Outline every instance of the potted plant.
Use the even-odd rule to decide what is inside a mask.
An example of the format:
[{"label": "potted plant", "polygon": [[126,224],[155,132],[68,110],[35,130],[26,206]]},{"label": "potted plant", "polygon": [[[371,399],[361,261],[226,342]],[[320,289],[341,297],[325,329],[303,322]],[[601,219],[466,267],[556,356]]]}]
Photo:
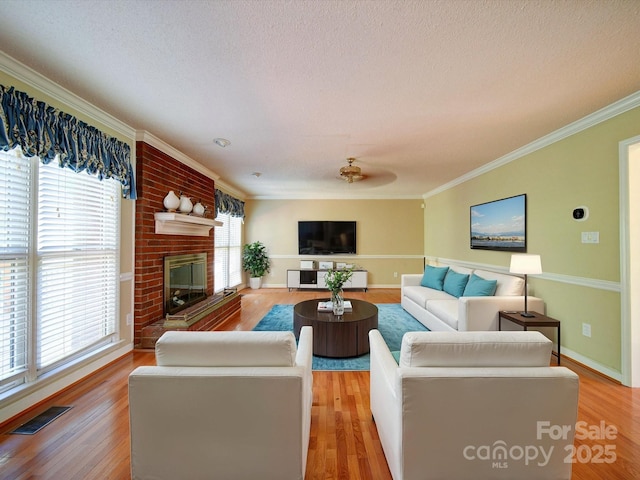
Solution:
[{"label": "potted plant", "polygon": [[325,276],[325,283],[331,294],[332,307],[334,315],[342,315],[344,312],[344,300],[343,287],[346,282],[353,276],[353,269],[329,269]]},{"label": "potted plant", "polygon": [[243,258],[242,256],[243,270],[250,273],[250,287],[253,289],[258,289],[261,285],[261,278],[270,271],[269,258],[266,251],[266,247],[261,242],[257,241],[250,244],[245,244],[243,247]]}]

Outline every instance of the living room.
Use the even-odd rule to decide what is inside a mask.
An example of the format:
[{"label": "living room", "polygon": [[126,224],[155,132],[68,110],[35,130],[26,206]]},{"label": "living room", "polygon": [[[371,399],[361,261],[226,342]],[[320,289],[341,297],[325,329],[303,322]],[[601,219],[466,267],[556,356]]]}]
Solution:
[{"label": "living room", "polygon": [[[245,195],[240,186],[227,185],[215,172],[145,130],[147,126],[136,128],[87,102],[90,93],[67,90],[11,56],[0,52],[0,84],[27,92],[30,96],[71,114],[130,145],[135,160],[136,142],[147,142],[180,164],[245,201],[244,242],[262,241],[266,246],[271,260],[271,271],[263,280],[262,296],[272,293],[285,302],[287,270],[298,268],[301,259],[297,247],[297,221],[302,220],[356,220],[358,231],[358,250],[356,256],[327,256],[327,260],[352,263],[368,271],[369,289],[398,292],[402,273],[421,273],[426,262],[450,262],[469,267],[508,273],[510,258],[509,252],[469,249],[470,206],[522,194],[527,195],[527,251],[541,255],[543,274],[529,276],[529,293],[545,300],[546,314],[562,321],[563,356],[618,384],[638,386],[634,379],[638,370],[636,337],[637,309],[629,310],[632,303],[630,273],[638,269],[626,236],[636,227],[627,222],[635,211],[630,195],[638,180],[626,170],[636,163],[637,150],[631,148],[640,133],[640,95],[637,91],[595,111],[587,111],[578,119],[524,145],[515,145],[507,155],[483,159],[482,163],[453,180],[416,195],[374,196],[367,198],[289,198]],[[136,319],[136,267],[140,260],[136,247],[137,214],[143,211],[143,198],[139,203],[122,200],[118,342],[105,354],[73,368],[9,399],[3,397],[0,403],[0,423],[13,419],[131,353],[136,346],[134,325]],[[586,232],[597,232],[599,243],[584,243],[580,237]],[[578,221],[571,214],[578,207],[588,209],[588,218]],[[177,188],[168,175],[162,191]],[[483,141],[468,131],[467,142],[475,143]],[[254,294],[245,290],[247,301]],[[253,177],[247,183],[261,180]]]},{"label": "living room", "polygon": [[[527,251],[541,256],[543,274],[529,276],[530,294],[544,299],[548,315],[562,321],[563,349],[566,355],[618,381],[622,381],[624,329],[621,318],[620,249],[620,224],[618,216],[620,199],[619,142],[637,135],[640,109],[633,109],[587,128],[583,128],[590,120],[566,128],[538,141],[537,146],[530,145],[475,172],[420,199],[352,200],[246,200],[246,241],[260,240],[266,245],[272,261],[272,270],[264,279],[265,286],[282,287],[286,285],[286,270],[300,267],[297,246],[297,220],[358,220],[358,255],[350,261],[369,271],[370,286],[390,287],[398,285],[401,273],[419,273],[423,268],[422,251],[427,260],[457,263],[477,268],[487,268],[508,273],[511,255],[507,252],[470,249],[470,206],[525,193],[527,197]],[[600,244],[581,243],[581,231],[600,231]],[[572,216],[573,209],[587,205],[590,217],[585,221],[576,221]],[[581,326],[591,324],[591,338],[583,335]],[[392,238],[382,232],[394,232]]]}]

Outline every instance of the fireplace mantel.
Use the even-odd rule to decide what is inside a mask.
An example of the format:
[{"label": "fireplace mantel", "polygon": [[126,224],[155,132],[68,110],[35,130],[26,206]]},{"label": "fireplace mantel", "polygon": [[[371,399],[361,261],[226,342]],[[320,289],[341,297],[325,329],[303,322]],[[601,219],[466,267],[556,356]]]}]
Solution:
[{"label": "fireplace mantel", "polygon": [[209,232],[213,226],[223,226],[222,222],[207,218],[173,212],[155,212],[155,234],[199,236],[209,236]]}]

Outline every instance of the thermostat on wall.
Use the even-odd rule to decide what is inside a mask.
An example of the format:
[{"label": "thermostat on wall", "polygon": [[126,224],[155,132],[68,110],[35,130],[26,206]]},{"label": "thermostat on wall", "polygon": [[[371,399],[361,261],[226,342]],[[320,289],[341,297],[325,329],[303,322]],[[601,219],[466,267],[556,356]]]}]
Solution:
[{"label": "thermostat on wall", "polygon": [[589,215],[589,212],[588,207],[584,206],[580,206],[575,208],[572,213],[573,218],[577,221],[583,221],[587,219]]}]

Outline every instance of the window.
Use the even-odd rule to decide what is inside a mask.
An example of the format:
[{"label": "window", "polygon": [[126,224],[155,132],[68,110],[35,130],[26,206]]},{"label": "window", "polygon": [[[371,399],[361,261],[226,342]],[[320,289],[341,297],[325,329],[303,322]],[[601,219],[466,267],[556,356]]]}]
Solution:
[{"label": "window", "polygon": [[4,232],[0,239],[0,393],[19,384],[35,380],[42,374],[89,353],[113,341],[117,330],[119,268],[120,184],[114,180],[101,181],[85,172],[77,173],[68,168],[60,168],[56,160],[44,166],[37,157],[25,158],[19,150],[0,152],[0,219]]},{"label": "window", "polygon": [[2,315],[0,325],[0,392],[6,384],[12,384],[16,379],[24,377],[27,367],[28,338],[30,306],[30,266],[29,262],[30,228],[29,224],[31,199],[32,169],[29,161],[5,152],[0,152],[2,164],[0,171],[0,219],[4,232],[0,246],[0,314]]},{"label": "window", "polygon": [[223,226],[216,226],[214,230],[215,243],[214,282],[214,291],[219,292],[226,288],[237,286],[242,282],[242,269],[241,260],[242,248],[241,244],[242,228],[242,218],[225,213],[218,213],[216,220],[223,223]]}]

